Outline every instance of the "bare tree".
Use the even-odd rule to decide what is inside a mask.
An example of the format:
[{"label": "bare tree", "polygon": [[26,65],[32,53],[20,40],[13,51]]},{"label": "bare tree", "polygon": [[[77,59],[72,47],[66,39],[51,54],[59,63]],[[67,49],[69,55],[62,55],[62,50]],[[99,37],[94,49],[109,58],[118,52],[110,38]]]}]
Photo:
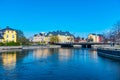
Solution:
[{"label": "bare tree", "polygon": [[117,23],[113,25],[113,27],[108,33],[104,33],[104,35],[105,39],[110,41],[113,42],[120,43],[120,21],[117,22]]}]

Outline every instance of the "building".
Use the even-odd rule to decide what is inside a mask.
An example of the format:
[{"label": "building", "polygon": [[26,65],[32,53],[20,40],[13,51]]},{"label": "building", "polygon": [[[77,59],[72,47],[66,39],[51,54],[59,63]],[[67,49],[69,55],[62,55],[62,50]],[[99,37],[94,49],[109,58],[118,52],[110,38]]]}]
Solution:
[{"label": "building", "polygon": [[81,40],[82,39],[78,36],[79,37],[75,37],[74,41],[75,43],[79,43]]},{"label": "building", "polygon": [[81,38],[80,42],[82,43],[86,43],[87,41],[87,39],[85,38]]},{"label": "building", "polygon": [[104,37],[103,36],[102,34],[97,34],[98,38],[98,42],[103,42]]},{"label": "building", "polygon": [[75,43],[83,43],[87,42],[85,38],[76,37],[74,40]]},{"label": "building", "polygon": [[53,36],[57,36],[59,39],[59,43],[69,43],[74,42],[74,35],[69,32],[58,31],[55,31],[47,33],[46,37],[46,41],[49,42],[50,42],[50,37]]},{"label": "building", "polygon": [[4,42],[2,43],[9,42],[13,42],[11,41],[16,42],[17,40],[17,35],[16,30],[13,29],[8,26],[4,29],[1,29],[0,32],[0,42]]},{"label": "building", "polygon": [[45,42],[45,33],[44,32],[40,32],[42,33],[36,34],[34,35],[33,38],[32,42]]},{"label": "building", "polygon": [[99,34],[89,34],[88,38],[88,42],[94,42],[98,43],[103,42],[103,35]]}]

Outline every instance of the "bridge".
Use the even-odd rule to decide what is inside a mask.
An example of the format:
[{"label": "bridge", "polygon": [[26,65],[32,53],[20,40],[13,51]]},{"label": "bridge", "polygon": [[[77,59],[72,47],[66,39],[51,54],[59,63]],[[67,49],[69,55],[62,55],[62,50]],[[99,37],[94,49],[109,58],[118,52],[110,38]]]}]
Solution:
[{"label": "bridge", "polygon": [[61,45],[61,47],[73,47],[75,45],[81,45],[83,49],[84,48],[91,48],[92,45],[110,45],[110,43],[95,43],[87,42],[85,43],[53,43],[56,45]]}]

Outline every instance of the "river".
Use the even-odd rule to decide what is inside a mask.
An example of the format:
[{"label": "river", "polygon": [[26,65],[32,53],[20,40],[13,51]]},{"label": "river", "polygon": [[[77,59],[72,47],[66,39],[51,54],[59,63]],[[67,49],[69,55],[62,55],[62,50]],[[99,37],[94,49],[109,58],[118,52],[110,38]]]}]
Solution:
[{"label": "river", "polygon": [[9,52],[1,52],[0,55],[0,80],[120,80],[120,62],[118,61],[113,60],[105,58],[102,57],[97,55],[97,51],[95,50],[88,49],[70,48],[60,48],[56,49],[52,48],[53,49],[40,49],[28,50],[24,50]]}]

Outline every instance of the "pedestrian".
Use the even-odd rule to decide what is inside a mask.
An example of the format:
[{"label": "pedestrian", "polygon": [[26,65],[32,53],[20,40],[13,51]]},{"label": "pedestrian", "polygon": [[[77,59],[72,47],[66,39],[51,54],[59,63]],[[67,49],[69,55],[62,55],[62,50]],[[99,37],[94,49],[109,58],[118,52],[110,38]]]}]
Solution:
[{"label": "pedestrian", "polygon": [[115,44],[113,41],[113,48]]},{"label": "pedestrian", "polygon": [[113,43],[112,45],[112,42],[110,44],[112,48]]}]

